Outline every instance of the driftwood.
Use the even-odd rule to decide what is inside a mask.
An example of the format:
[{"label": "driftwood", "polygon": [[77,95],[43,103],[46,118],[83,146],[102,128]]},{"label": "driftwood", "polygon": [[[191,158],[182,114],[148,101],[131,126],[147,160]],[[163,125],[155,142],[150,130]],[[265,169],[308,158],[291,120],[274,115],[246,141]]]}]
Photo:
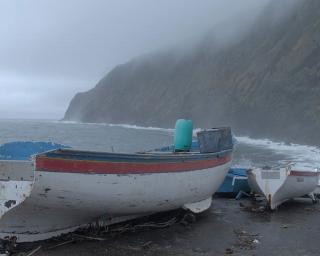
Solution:
[{"label": "driftwood", "polygon": [[55,245],[47,248],[49,250],[51,250],[65,245],[75,242],[75,240],[74,239],[70,239],[72,240],[65,241],[61,243]]},{"label": "driftwood", "polygon": [[[11,246],[14,250],[8,252],[13,253],[22,253],[26,256],[32,256],[36,254],[40,249],[47,250],[52,250],[69,244],[74,243],[85,240],[98,241],[106,241],[110,238],[114,237],[114,235],[120,235],[126,232],[134,232],[141,231],[149,229],[154,229],[165,228],[173,225],[179,223],[186,225],[186,222],[190,223],[195,221],[195,217],[193,214],[186,212],[181,216],[181,212],[175,212],[170,216],[174,216],[168,219],[169,216],[165,216],[168,220],[164,221],[151,221],[142,222],[144,219],[127,222],[120,224],[110,226],[104,225],[99,225],[89,226],[85,229],[81,229],[73,233],[68,234],[42,242],[34,243],[34,245],[39,245],[34,249],[28,253],[28,247],[33,245],[28,243],[27,247],[25,246],[14,243],[15,246]],[[128,246],[133,250],[140,250],[143,248],[147,248],[153,243],[150,241],[138,247],[134,247]],[[159,219],[157,215],[151,218],[156,220],[163,219],[163,215]],[[6,241],[6,243],[13,244],[14,241]],[[150,216],[145,219],[150,220]],[[56,244],[52,245],[54,242],[58,242]]]},{"label": "driftwood", "polygon": [[72,236],[83,239],[91,240],[100,241],[105,241],[106,239],[98,237],[87,236],[85,235],[73,234]]},{"label": "driftwood", "polygon": [[31,251],[31,252],[26,255],[27,256],[31,256],[37,253],[42,247],[41,245],[39,246],[35,249]]}]

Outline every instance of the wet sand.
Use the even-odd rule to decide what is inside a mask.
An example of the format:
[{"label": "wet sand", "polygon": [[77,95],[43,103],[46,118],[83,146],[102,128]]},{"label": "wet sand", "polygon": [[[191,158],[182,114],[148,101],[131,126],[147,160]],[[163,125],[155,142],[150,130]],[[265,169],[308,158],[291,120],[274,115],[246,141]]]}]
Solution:
[{"label": "wet sand", "polygon": [[[211,208],[207,212],[196,217],[196,221],[186,224],[177,223],[171,226],[161,229],[143,230],[112,235],[108,234],[97,236],[106,240],[102,241],[93,241],[87,240],[77,241],[48,251],[48,244],[42,244],[42,249],[33,255],[54,256],[76,256],[96,255],[100,256],[149,255],[247,255],[320,255],[320,205],[311,203],[311,199],[301,199],[287,202],[279,207],[278,211],[259,211],[259,207],[253,204],[250,199],[244,199],[237,201],[233,199],[215,197]],[[181,214],[181,212],[172,212],[163,216],[169,219],[176,214]],[[60,242],[50,242],[51,246]],[[38,245],[32,245],[34,249]]]}]

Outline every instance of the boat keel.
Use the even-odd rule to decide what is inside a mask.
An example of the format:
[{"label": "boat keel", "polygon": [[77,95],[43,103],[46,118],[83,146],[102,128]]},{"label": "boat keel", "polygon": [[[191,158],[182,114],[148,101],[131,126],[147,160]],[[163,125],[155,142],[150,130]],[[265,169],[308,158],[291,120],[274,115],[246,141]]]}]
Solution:
[{"label": "boat keel", "polygon": [[205,211],[211,207],[212,201],[212,197],[211,197],[204,200],[197,202],[183,205],[183,209],[189,210],[194,213],[200,213]]}]

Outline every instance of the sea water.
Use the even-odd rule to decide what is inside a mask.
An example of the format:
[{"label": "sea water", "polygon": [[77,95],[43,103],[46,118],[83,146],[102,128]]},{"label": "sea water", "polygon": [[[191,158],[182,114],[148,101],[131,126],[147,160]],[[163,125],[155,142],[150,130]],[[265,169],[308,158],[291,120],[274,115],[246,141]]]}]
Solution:
[{"label": "sea water", "polygon": [[[0,120],[0,144],[16,141],[46,141],[58,143],[82,150],[117,152],[138,152],[166,146],[173,144],[174,134],[174,129],[166,129],[154,127],[143,127],[124,124],[89,124],[70,122],[66,122],[43,120]],[[241,167],[283,166],[289,164],[296,164],[303,166],[315,168],[320,167],[320,148],[313,146],[283,143],[269,140],[270,139],[255,139],[236,135],[237,142],[234,153],[233,165]]]}]

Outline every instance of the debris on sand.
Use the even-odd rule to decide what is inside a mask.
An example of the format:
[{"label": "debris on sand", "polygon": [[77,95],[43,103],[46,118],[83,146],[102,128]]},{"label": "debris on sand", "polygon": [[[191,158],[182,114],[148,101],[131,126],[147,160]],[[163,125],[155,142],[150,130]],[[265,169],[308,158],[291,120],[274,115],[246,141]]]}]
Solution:
[{"label": "debris on sand", "polygon": [[193,248],[192,251],[196,253],[203,253],[203,250],[201,248],[197,247],[198,248]]},{"label": "debris on sand", "polygon": [[36,254],[42,247],[41,245],[39,246],[30,252],[31,253],[26,254],[26,256],[31,256]]},{"label": "debris on sand", "polygon": [[[187,227],[196,221],[196,216],[190,212],[182,211],[173,211],[165,214],[157,214],[140,218],[135,220],[109,226],[90,226],[87,228],[80,229],[72,233],[67,234],[54,238],[40,242],[17,244],[13,241],[2,240],[1,248],[3,249],[4,253],[3,255],[10,255],[13,253],[16,255],[28,255],[33,256],[40,250],[47,251],[71,244],[87,240],[88,241],[106,241],[127,232],[133,233],[136,232],[154,229],[160,229],[169,227],[175,224],[181,224]],[[128,246],[129,249],[134,250],[148,250],[155,245],[152,241],[148,241],[137,246]]]},{"label": "debris on sand", "polygon": [[255,248],[257,244],[261,243],[260,242],[257,238],[259,237],[259,234],[251,234],[246,231],[242,230],[234,230],[234,234],[235,233],[237,237],[237,242],[236,240],[235,246],[241,249],[247,250],[251,250]]},{"label": "debris on sand", "polygon": [[305,207],[304,210],[306,211],[310,211],[311,212],[316,211],[316,208],[312,207]]},{"label": "debris on sand", "polygon": [[234,253],[234,252],[231,248],[227,248],[225,251],[225,255],[230,255]]},{"label": "debris on sand", "polygon": [[186,213],[180,222],[182,225],[187,226],[192,223],[196,222],[196,215],[190,212],[188,213]]},{"label": "debris on sand", "polygon": [[223,211],[219,209],[214,209],[216,210],[211,210],[211,214],[212,213],[216,215],[219,215],[223,214]]},{"label": "debris on sand", "polygon": [[14,251],[16,249],[17,245],[16,240],[15,238],[10,238],[12,239],[4,240],[0,240],[0,255],[10,255],[10,252]]},{"label": "debris on sand", "polygon": [[244,203],[240,202],[239,204],[240,208],[241,208],[246,211],[260,213],[264,213],[267,209],[266,205],[261,205],[256,203],[249,205],[245,205]]},{"label": "debris on sand", "polygon": [[69,240],[68,240],[54,245],[50,247],[48,247],[48,250],[56,249],[56,248],[72,243],[76,241],[73,239]]},{"label": "debris on sand", "polygon": [[241,202],[240,201],[239,206],[242,208],[247,208],[248,206],[244,204]]},{"label": "debris on sand", "polygon": [[258,244],[261,242],[257,239],[255,239],[254,238],[253,243]]},{"label": "debris on sand", "polygon": [[259,213],[265,212],[267,208],[265,207],[267,206],[260,206],[256,207],[252,207],[251,210],[253,212],[261,212]]},{"label": "debris on sand", "polygon": [[282,224],[280,227],[284,229],[285,229],[289,228],[289,224]]},{"label": "debris on sand", "polygon": [[149,241],[142,244],[143,245],[135,246],[129,245],[128,247],[130,250],[137,251],[147,250],[150,249],[153,243],[152,241]]}]

